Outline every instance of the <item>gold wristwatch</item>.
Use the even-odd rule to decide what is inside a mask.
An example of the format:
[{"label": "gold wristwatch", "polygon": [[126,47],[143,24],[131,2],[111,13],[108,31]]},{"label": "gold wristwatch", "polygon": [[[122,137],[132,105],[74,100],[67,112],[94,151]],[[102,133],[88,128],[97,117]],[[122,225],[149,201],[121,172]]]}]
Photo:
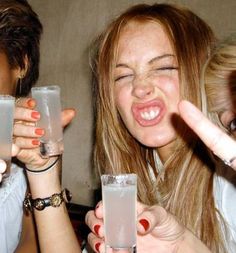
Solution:
[{"label": "gold wristwatch", "polygon": [[68,189],[64,188],[66,189],[63,190],[59,193],[55,193],[49,197],[44,198],[40,198],[32,199],[31,195],[29,192],[25,198],[23,204],[26,211],[32,211],[34,207],[37,211],[41,211],[50,206],[55,207],[59,207],[62,203],[63,202],[67,203],[71,201],[72,196]]}]

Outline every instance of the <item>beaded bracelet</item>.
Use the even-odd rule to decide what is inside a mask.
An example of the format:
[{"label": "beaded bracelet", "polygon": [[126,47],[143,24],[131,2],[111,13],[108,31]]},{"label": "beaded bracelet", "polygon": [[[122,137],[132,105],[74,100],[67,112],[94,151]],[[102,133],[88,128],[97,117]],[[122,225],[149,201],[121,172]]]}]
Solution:
[{"label": "beaded bracelet", "polygon": [[26,171],[28,171],[32,173],[37,173],[35,174],[40,173],[47,171],[53,167],[58,161],[60,157],[58,156],[54,162],[50,165],[44,169],[40,170],[32,170],[26,167],[25,166]]},{"label": "beaded bracelet", "polygon": [[32,197],[30,193],[29,192],[23,202],[23,205],[26,211],[28,212],[33,210],[33,208],[34,208],[39,211],[41,211],[45,209],[47,207],[59,207],[63,202],[68,203],[69,203],[72,197],[72,195],[69,190],[65,188],[64,190],[63,190],[59,193],[55,193],[53,194],[49,197],[44,198],[40,198],[32,199]]}]

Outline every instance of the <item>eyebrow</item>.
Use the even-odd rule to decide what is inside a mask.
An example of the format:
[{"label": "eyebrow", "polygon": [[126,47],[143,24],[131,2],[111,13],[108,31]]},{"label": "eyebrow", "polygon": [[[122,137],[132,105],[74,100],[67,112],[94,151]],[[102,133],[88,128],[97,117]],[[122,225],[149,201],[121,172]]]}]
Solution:
[{"label": "eyebrow", "polygon": [[155,57],[148,62],[148,64],[151,64],[155,62],[156,61],[158,61],[164,58],[171,58],[169,57],[173,58],[176,56],[172,54],[165,54]]},{"label": "eyebrow", "polygon": [[[165,54],[155,57],[148,62],[148,64],[151,64],[155,62],[156,61],[158,61],[164,58],[170,58],[170,57],[172,58],[173,57],[174,59],[175,55],[171,54]],[[116,68],[121,67],[129,68],[130,67],[126,64],[122,63],[119,64],[118,65],[117,63]]]}]

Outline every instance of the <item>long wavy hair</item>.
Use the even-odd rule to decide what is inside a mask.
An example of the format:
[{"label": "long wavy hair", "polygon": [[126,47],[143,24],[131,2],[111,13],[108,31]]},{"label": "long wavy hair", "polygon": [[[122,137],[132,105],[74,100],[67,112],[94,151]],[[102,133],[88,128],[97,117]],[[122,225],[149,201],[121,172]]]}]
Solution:
[{"label": "long wavy hair", "polygon": [[[190,101],[201,109],[202,105],[201,101],[200,84],[201,69],[216,41],[211,28],[200,18],[188,9],[166,4],[156,4],[152,5],[143,4],[132,7],[115,19],[107,28],[99,39],[99,46],[96,61],[96,80],[94,90],[95,94],[96,126],[96,139],[94,151],[94,157],[95,165],[100,173],[136,173],[138,177],[138,197],[141,202],[151,205],[159,203],[172,213],[214,252],[224,252],[224,246],[220,226],[217,220],[213,194],[213,179],[215,168],[207,149],[188,127],[178,118],[175,123],[178,135],[171,155],[164,165],[164,180],[159,166],[161,162],[158,157],[158,148],[154,149],[144,146],[131,136],[123,122],[116,107],[114,99],[114,71],[116,64],[119,38],[125,26],[130,22],[136,22],[138,27],[138,23],[153,22],[160,23],[169,38],[177,58],[179,69],[180,97]],[[155,174],[156,180],[154,183],[151,174]]]},{"label": "long wavy hair", "polygon": [[[18,84],[14,95],[17,96],[24,96],[28,94],[31,88],[36,82],[38,78],[39,74],[40,48],[40,39],[42,32],[43,28],[41,23],[36,13],[32,9],[26,0],[0,0],[0,52],[6,54],[9,64],[12,69],[19,67],[27,70],[23,78],[18,80]],[[26,56],[28,61],[27,67],[25,64]]]}]

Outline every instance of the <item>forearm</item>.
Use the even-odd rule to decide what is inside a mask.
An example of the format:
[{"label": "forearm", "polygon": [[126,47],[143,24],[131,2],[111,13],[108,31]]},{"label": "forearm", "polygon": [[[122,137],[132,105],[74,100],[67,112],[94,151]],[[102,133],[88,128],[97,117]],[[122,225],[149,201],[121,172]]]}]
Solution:
[{"label": "forearm", "polygon": [[22,230],[20,242],[15,252],[16,253],[23,253],[27,252],[34,253],[40,252],[38,250],[37,240],[36,237],[36,233],[32,215],[25,215],[24,213],[23,220]]},{"label": "forearm", "polygon": [[[46,207],[43,211],[34,210],[36,223],[37,227],[40,247],[42,253],[56,253],[65,252],[76,253],[81,252],[80,248],[66,209],[64,201],[59,207]],[[27,173],[28,177],[32,196],[33,199],[38,198],[43,198],[48,197],[55,193],[60,193],[61,189],[58,168],[59,165],[56,165],[55,167],[44,173],[32,174],[34,173]]]},{"label": "forearm", "polygon": [[36,242],[30,241],[31,240],[24,242],[25,243],[19,245],[16,250],[15,253],[26,253],[24,252],[36,253],[38,252],[36,244]]},{"label": "forearm", "polygon": [[197,237],[193,235],[190,231],[186,230],[184,234],[184,236],[179,248],[178,247],[177,253],[187,253],[185,252],[192,253],[211,253],[211,251],[206,247],[204,243],[200,241]]}]

